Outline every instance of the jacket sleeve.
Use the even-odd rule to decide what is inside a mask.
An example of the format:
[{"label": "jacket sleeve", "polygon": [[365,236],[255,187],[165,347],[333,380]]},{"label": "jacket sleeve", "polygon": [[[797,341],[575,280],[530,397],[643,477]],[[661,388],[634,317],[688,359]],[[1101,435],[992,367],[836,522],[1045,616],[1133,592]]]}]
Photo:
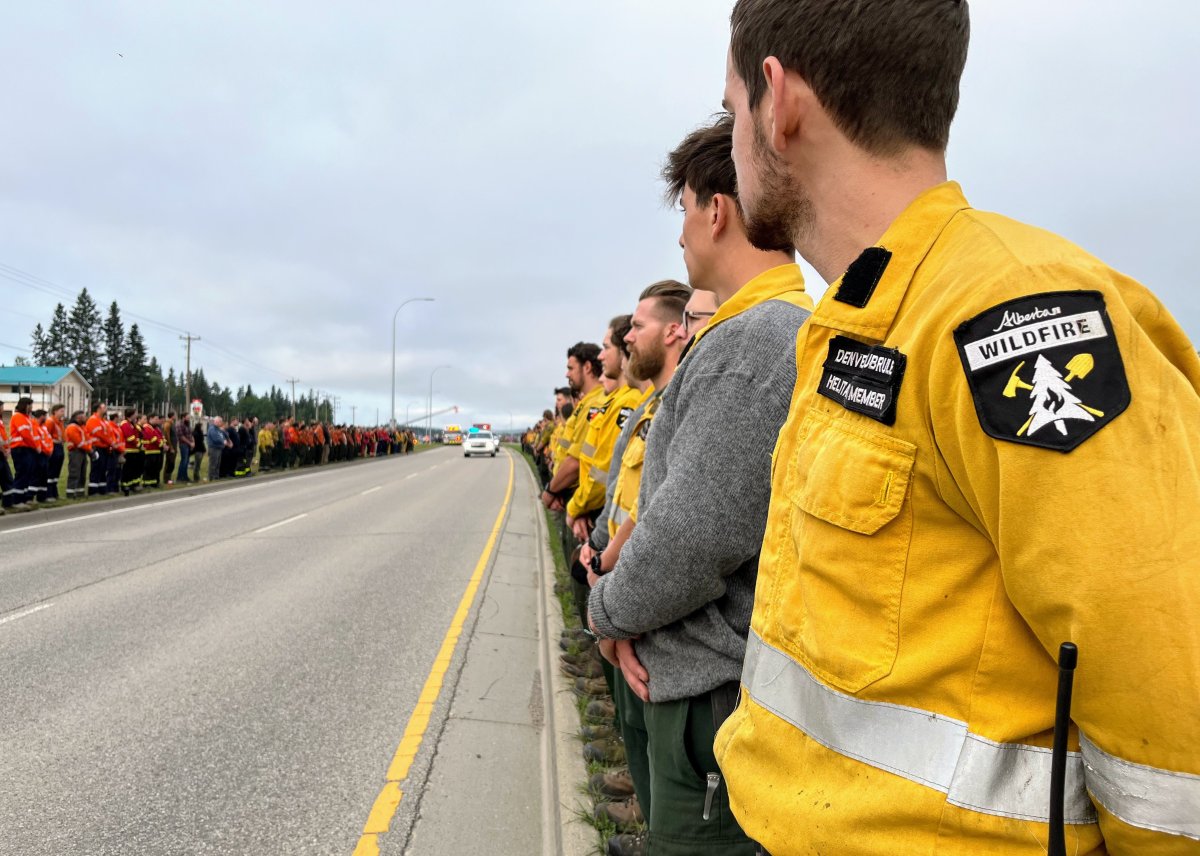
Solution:
[{"label": "jacket sleeve", "polygon": [[[939,476],[967,519],[988,536],[996,549],[1006,594],[1049,657],[1056,657],[1060,642],[1073,641],[1080,649],[1072,713],[1079,730],[1087,787],[1097,808],[1108,854],[1196,854],[1200,848],[1200,526],[1200,369],[1190,348],[1163,348],[1122,304],[1107,300],[1132,397],[1128,409],[1076,448],[1066,453],[990,438],[980,427],[974,402],[948,331],[933,362],[930,388],[942,394],[929,408],[939,453]],[[1173,365],[1166,352],[1187,353]]]}]

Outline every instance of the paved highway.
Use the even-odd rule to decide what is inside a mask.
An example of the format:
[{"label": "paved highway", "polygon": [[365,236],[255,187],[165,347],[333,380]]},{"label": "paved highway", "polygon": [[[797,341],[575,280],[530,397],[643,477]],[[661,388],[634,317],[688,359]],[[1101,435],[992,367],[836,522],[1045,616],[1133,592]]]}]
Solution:
[{"label": "paved highway", "polygon": [[455,449],[262,479],[152,502],[122,501],[89,505],[84,511],[0,519],[0,730],[0,854],[348,854],[354,848],[421,689],[504,501],[511,466],[506,456],[465,460]]}]

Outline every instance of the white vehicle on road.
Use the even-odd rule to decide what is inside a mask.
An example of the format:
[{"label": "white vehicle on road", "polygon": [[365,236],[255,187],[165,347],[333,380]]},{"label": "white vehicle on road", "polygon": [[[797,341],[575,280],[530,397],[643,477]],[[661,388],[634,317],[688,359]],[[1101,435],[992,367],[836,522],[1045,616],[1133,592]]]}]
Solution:
[{"label": "white vehicle on road", "polygon": [[495,457],[499,445],[495,442],[494,435],[489,431],[480,431],[466,435],[463,442],[463,449],[464,457],[469,457],[478,454],[485,454]]}]

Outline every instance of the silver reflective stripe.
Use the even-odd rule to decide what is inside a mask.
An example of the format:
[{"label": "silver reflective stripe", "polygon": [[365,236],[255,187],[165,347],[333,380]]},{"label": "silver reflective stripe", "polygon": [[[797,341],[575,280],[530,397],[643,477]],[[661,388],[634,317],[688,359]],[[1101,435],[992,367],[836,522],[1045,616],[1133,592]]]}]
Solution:
[{"label": "silver reflective stripe", "polygon": [[599,483],[607,481],[608,471],[593,465],[590,469],[589,473],[592,480]]},{"label": "silver reflective stripe", "polygon": [[1099,804],[1120,820],[1129,825],[1200,840],[1200,776],[1161,769],[1133,763],[1104,752],[1081,733],[1080,742],[1086,773],[1087,787]]},{"label": "silver reflective stripe", "polygon": [[594,455],[596,451],[596,447],[593,444],[585,443],[582,446],[582,450],[583,454],[590,457]]},{"label": "silver reflective stripe", "polygon": [[[1038,822],[1048,822],[1051,751],[1036,746],[998,743],[969,732],[966,723],[925,710],[856,698],[825,686],[794,659],[765,643],[751,630],[742,682],[756,703],[797,728],[828,749],[946,794],[950,804],[982,813]],[[1072,824],[1094,823],[1097,815],[1084,787],[1083,761],[1079,753],[1069,753],[1066,781],[1065,820]]]},{"label": "silver reflective stripe", "polygon": [[611,517],[618,527],[628,520],[629,520],[631,516],[629,512],[617,506],[613,511]]}]

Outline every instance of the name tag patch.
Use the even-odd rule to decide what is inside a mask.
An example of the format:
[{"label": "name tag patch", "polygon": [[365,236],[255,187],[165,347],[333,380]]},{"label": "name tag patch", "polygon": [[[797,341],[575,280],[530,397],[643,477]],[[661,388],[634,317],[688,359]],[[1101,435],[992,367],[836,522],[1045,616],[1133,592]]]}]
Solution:
[{"label": "name tag patch", "polygon": [[623,428],[630,416],[635,412],[634,408],[623,407],[620,410],[617,417],[617,424],[618,428]]},{"label": "name tag patch", "polygon": [[869,345],[844,336],[837,336],[830,342],[818,393],[837,402],[847,409],[867,416],[886,425],[894,425],[896,416],[896,405],[906,365],[906,356],[897,349]]},{"label": "name tag patch", "polygon": [[1066,291],[1032,295],[1003,303],[960,325],[954,335],[982,429],[996,439],[1067,452],[1079,446],[1127,408],[1131,398],[1123,363],[1101,293],[1093,291]]}]

